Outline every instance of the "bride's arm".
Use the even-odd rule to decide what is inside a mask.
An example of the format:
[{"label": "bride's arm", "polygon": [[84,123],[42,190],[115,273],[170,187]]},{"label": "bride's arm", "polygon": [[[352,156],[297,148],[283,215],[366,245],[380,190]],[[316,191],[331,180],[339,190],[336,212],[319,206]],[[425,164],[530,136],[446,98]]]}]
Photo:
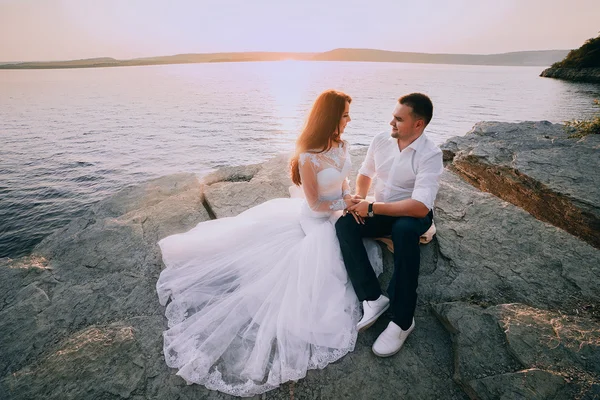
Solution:
[{"label": "bride's arm", "polygon": [[[351,195],[350,182],[348,177],[346,177],[343,182],[342,185],[342,198],[347,199],[351,198]],[[344,155],[347,160],[350,156],[349,151],[349,147],[348,143],[344,140],[344,149],[345,153]]]},{"label": "bride's arm", "polygon": [[[350,199],[349,194],[347,199],[342,198],[334,200],[324,200],[320,198],[318,190],[317,176],[319,160],[314,155],[306,153],[300,154],[299,165],[299,170],[303,189],[307,203],[312,210],[318,212],[327,212],[331,211],[342,210],[353,204]],[[348,184],[346,181],[343,186],[343,187]]]},{"label": "bride's arm", "polygon": [[344,180],[342,186],[342,195],[344,199],[350,198],[351,196],[351,192],[350,188],[349,179],[347,178],[345,179]]}]

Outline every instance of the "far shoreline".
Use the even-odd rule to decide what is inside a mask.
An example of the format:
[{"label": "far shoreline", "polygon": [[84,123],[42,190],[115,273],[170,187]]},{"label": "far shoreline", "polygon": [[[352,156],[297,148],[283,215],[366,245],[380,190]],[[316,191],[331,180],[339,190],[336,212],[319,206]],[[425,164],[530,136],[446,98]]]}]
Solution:
[{"label": "far shoreline", "polygon": [[486,55],[464,54],[440,54],[397,52],[369,49],[338,49],[320,53],[247,52],[243,53],[209,53],[187,54],[120,60],[108,57],[63,61],[8,62],[0,63],[0,69],[8,70],[98,68],[136,66],[188,64],[205,63],[254,62],[277,61],[301,61],[374,62],[432,64],[490,66],[517,66],[546,67],[559,60],[567,54],[568,50],[527,51]]}]

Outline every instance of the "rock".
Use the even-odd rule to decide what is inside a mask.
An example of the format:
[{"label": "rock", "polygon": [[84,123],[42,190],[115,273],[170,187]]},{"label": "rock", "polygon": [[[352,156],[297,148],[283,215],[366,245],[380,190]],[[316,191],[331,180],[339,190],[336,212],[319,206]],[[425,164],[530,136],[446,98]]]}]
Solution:
[{"label": "rock", "polygon": [[564,80],[579,82],[600,83],[600,68],[547,68],[539,75],[542,77],[554,78]]},{"label": "rock", "polygon": [[519,399],[542,400],[547,399],[564,400],[573,399],[575,393],[567,388],[565,379],[560,376],[549,372],[536,369],[532,369],[522,371],[493,376],[477,380],[471,383],[476,398],[484,400],[506,400]]},{"label": "rock", "polygon": [[[167,368],[162,357],[162,332],[164,328],[164,310],[159,306],[154,285],[163,266],[157,242],[162,237],[187,230],[210,217],[203,206],[202,186],[194,174],[178,174],[126,188],[91,208],[89,212],[47,238],[34,249],[34,255],[16,260],[4,260],[0,267],[1,296],[0,321],[0,368],[0,398],[30,399],[42,396],[55,399],[76,398],[174,398],[169,392],[186,393],[191,398],[198,397],[197,388],[190,389]],[[224,398],[217,395],[209,398]]]},{"label": "rock", "polygon": [[435,312],[452,335],[455,358],[455,379],[472,398],[484,399],[511,398],[561,399],[580,398],[600,393],[600,328],[597,322],[588,319],[564,315],[515,303],[484,308],[460,302],[453,302],[434,306]]},{"label": "rock", "polygon": [[289,197],[288,187],[292,184],[289,178],[288,155],[281,155],[260,165],[254,165],[246,167],[236,167],[214,173],[202,179],[206,186],[204,190],[207,205],[216,218],[230,217],[237,215],[247,209],[273,198]]},{"label": "rock", "polygon": [[519,371],[523,366],[509,351],[505,344],[504,336],[501,328],[496,322],[494,317],[481,311],[479,307],[460,302],[437,304],[433,308],[436,315],[452,335],[454,351],[454,379],[469,392],[469,382],[491,376]]},{"label": "rock", "polygon": [[0,376],[4,376],[17,370],[28,359],[37,357],[51,340],[48,335],[51,326],[43,315],[50,306],[54,288],[60,283],[53,275],[47,261],[39,256],[34,256],[15,261],[10,261],[0,264],[0,277],[2,298],[0,314]]},{"label": "rock", "polygon": [[95,276],[104,276],[108,272],[124,272],[144,275],[151,269],[160,268],[162,260],[155,244],[159,239],[173,233],[183,231],[201,221],[210,219],[202,203],[203,199],[202,188],[194,174],[182,174],[152,180],[143,185],[125,188],[107,200],[99,203],[87,213],[45,239],[35,248],[34,252],[54,261],[53,266],[56,276],[73,278],[78,274],[88,279]]},{"label": "rock", "polygon": [[[80,398],[98,398],[111,395],[115,398],[128,398],[143,385],[144,369],[145,363],[134,335],[134,328],[125,324],[117,323],[106,326],[91,326],[72,335],[66,340],[58,345],[56,350],[46,355],[37,363],[20,370],[9,377],[7,382],[12,391],[19,394],[14,398],[30,399],[38,396],[41,391],[45,398],[53,399]],[[77,384],[84,381],[85,385]]]},{"label": "rock", "polygon": [[570,138],[563,125],[541,122],[525,122],[517,124],[490,122],[478,123],[466,136],[451,138],[442,148],[451,168],[479,189],[489,192],[524,209],[539,219],[550,223],[586,241],[596,248],[600,248],[600,176],[597,171],[599,161],[600,135],[589,135],[580,139]]},{"label": "rock", "polygon": [[446,172],[442,178],[436,204],[434,218],[437,229],[436,239],[429,246],[437,246],[433,264],[420,274],[420,291],[422,300],[434,303],[462,300],[484,304],[497,304],[519,302],[543,308],[559,309],[570,314],[587,305],[593,305],[592,310],[598,310],[600,299],[597,276],[600,276],[600,251],[562,230],[538,220],[523,210],[488,193],[481,192],[452,173]]},{"label": "rock", "polygon": [[[447,399],[486,398],[592,398],[600,396],[598,346],[600,250],[490,193],[483,193],[448,170],[442,179],[434,216],[439,234],[430,244],[421,247],[421,269],[415,329],[398,356],[382,359],[373,356],[370,346],[389,321],[385,316],[359,337],[355,351],[323,370],[309,371],[306,378],[257,397],[264,399],[371,398],[442,398]],[[200,222],[233,215],[271,198],[287,196],[290,185],[286,155],[263,164],[224,168],[199,180],[189,173],[169,176],[127,188],[91,208],[89,212],[45,239],[30,256],[15,260],[0,259],[0,398],[192,399],[228,399],[232,397],[194,385],[188,385],[166,366],[162,352],[162,333],[166,328],[164,308],[159,305],[154,285],[163,266],[157,242],[160,238],[188,230]],[[583,192],[568,186],[567,175],[579,173],[565,165],[559,174],[554,164],[540,164],[536,179],[546,176],[548,188],[570,194],[569,201],[581,209],[598,207],[597,198],[585,201]],[[505,141],[477,134],[489,154],[508,155],[494,148],[508,145]],[[384,289],[392,274],[393,255],[384,249],[385,272],[380,279]],[[353,149],[352,187],[366,148]],[[464,148],[455,139],[446,145],[454,160]],[[550,130],[551,125],[542,123],[526,125],[514,124],[505,131],[531,125]],[[577,184],[593,177],[570,179]],[[482,151],[473,141],[474,154]]]},{"label": "rock", "polygon": [[571,315],[566,315],[559,313],[518,304],[508,304],[494,307],[489,311],[495,315],[506,336],[509,351],[523,364],[561,373],[571,378],[575,378],[588,382],[600,382],[600,327],[596,321]]}]

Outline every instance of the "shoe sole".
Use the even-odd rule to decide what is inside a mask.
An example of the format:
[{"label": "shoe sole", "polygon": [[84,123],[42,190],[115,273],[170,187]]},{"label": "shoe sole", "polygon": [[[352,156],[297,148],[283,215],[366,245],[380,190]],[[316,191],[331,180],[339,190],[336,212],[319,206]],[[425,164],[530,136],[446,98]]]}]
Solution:
[{"label": "shoe sole", "polygon": [[359,328],[358,327],[358,332],[362,332],[366,330],[371,327],[384,312],[388,310],[389,306],[389,303],[388,305],[384,307],[381,311],[369,320],[366,324]]},{"label": "shoe sole", "polygon": [[372,348],[372,351],[375,355],[379,357],[384,358],[390,357],[396,354],[400,351],[403,346],[402,345],[399,349],[392,353],[386,354],[382,354],[378,353],[374,350]]}]

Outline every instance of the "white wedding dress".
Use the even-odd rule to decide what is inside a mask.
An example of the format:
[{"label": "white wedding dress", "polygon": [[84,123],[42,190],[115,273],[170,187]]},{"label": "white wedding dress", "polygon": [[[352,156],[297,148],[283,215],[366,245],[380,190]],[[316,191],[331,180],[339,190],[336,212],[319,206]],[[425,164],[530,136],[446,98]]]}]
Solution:
[{"label": "white wedding dress", "polygon": [[[354,349],[357,334],[356,325],[360,316],[359,303],[347,276],[335,231],[334,223],[345,206],[341,196],[349,190],[347,177],[351,166],[346,144],[326,152],[301,154],[299,164],[305,198],[286,198],[270,200],[233,217],[202,222],[188,232],[167,237],[159,242],[165,267],[156,285],[160,301],[166,308],[169,329],[164,332],[164,354],[168,366],[179,369],[177,374],[190,383],[198,383],[211,389],[238,396],[253,396],[277,387],[283,382],[304,378],[308,369],[323,368]],[[379,247],[370,242],[368,248],[376,272],[381,272],[382,265]]]}]

